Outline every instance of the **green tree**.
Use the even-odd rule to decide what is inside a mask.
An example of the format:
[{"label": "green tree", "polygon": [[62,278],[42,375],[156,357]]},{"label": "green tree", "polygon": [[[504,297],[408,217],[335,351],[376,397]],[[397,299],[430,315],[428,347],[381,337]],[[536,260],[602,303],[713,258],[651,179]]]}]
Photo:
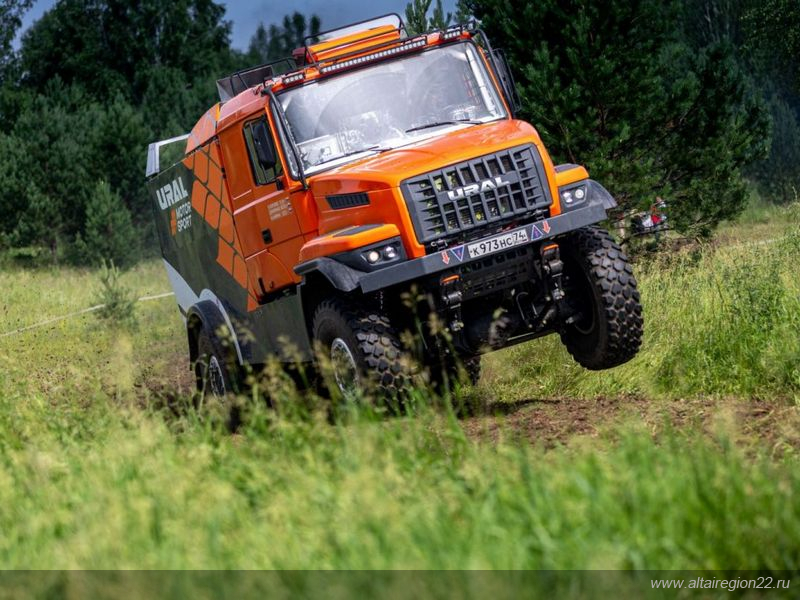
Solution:
[{"label": "green tree", "polygon": [[756,164],[753,173],[758,182],[760,190],[765,197],[774,201],[785,203],[800,199],[800,121],[796,112],[780,96],[776,95],[770,99],[769,106],[772,119],[772,141],[767,159]]},{"label": "green tree", "polygon": [[0,4],[0,131],[7,131],[11,128],[19,113],[23,110],[30,100],[30,95],[19,89],[17,83],[20,72],[17,54],[13,48],[13,41],[21,25],[22,17],[26,11],[32,4],[32,0],[3,0]]},{"label": "green tree", "polygon": [[444,29],[453,22],[453,13],[445,13],[441,0],[436,0],[432,13],[429,17],[429,13],[434,0],[413,0],[406,5],[405,16],[405,24],[409,32],[412,34],[422,33],[434,29]]},{"label": "green tree", "polygon": [[0,5],[0,86],[4,83],[6,72],[15,55],[12,45],[22,21],[22,17],[32,4],[32,0],[4,0]]},{"label": "green tree", "polygon": [[747,39],[747,50],[771,66],[771,74],[787,79],[796,92],[800,93],[800,3],[795,0],[751,0],[750,4],[743,15],[742,20]]},{"label": "green tree", "polygon": [[134,263],[138,257],[139,239],[133,227],[130,214],[121,199],[111,188],[108,182],[100,181],[95,186],[86,206],[86,221],[83,233],[78,235],[73,248],[74,259],[79,263],[97,265],[109,261],[120,267],[127,267]]},{"label": "green tree", "polygon": [[148,86],[154,68],[173,68],[183,73],[189,85],[211,72],[215,72],[228,60],[230,24],[223,20],[225,7],[211,0],[176,0],[172,2],[157,0],[59,0],[24,34],[21,56],[27,84],[40,92],[56,72],[66,84],[80,84],[94,97],[102,100],[111,99],[121,94],[138,106]]},{"label": "green tree", "polygon": [[60,244],[73,238],[83,225],[85,203],[94,180],[89,176],[93,167],[90,137],[93,126],[98,122],[102,109],[89,101],[85,94],[77,87],[67,87],[56,77],[48,83],[47,93],[36,96],[28,109],[19,116],[4,143],[15,148],[14,152],[0,155],[0,171],[6,171],[8,175],[0,191],[0,212],[9,215],[3,220],[5,240],[16,245],[42,244],[50,248],[56,253]]},{"label": "green tree", "polygon": [[741,168],[763,154],[768,135],[767,111],[749,89],[747,76],[734,59],[732,46],[725,40],[695,50],[687,43],[679,26],[682,5],[651,0],[565,1],[547,0],[531,3],[520,0],[469,0],[468,4],[496,46],[505,47],[523,99],[523,115],[537,127],[556,161],[582,162],[613,192],[623,208],[646,207],[658,195],[668,200],[671,217],[681,230],[694,234],[708,234],[716,223],[741,211],[747,195]]},{"label": "green tree", "polygon": [[321,31],[321,21],[317,15],[313,15],[308,19],[297,11],[292,14],[284,16],[282,25],[271,24],[268,28],[261,22],[250,41],[247,57],[252,65],[265,63],[283,58],[291,57],[294,50],[303,46],[307,37],[316,37]]},{"label": "green tree", "polygon": [[146,124],[144,112],[137,110],[120,95],[110,103],[101,107],[95,105],[96,120],[87,133],[87,142],[89,149],[87,171],[91,181],[105,179],[115,193],[119,195],[123,203],[133,216],[135,224],[148,229],[152,222],[151,201],[143,184],[146,164],[146,149],[154,134]]},{"label": "green tree", "polygon": [[771,0],[685,0],[684,20],[688,38],[693,47],[700,49],[709,44],[728,40],[732,45],[737,62],[747,71],[759,93],[768,99],[772,130],[768,159],[757,163],[747,170],[748,175],[754,179],[765,198],[783,202],[794,198],[794,190],[800,187],[798,159],[800,155],[800,142],[798,116],[800,112],[800,83],[798,77],[800,62],[800,3],[795,1]]}]

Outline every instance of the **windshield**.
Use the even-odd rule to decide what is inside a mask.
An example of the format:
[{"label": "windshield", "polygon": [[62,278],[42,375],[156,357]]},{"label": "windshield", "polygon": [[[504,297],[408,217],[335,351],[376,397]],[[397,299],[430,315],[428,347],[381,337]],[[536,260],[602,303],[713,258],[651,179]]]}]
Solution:
[{"label": "windshield", "polygon": [[410,143],[454,127],[464,127],[505,117],[505,110],[473,44],[462,43],[391,61],[380,62],[372,66],[318,81],[284,93],[279,96],[306,172],[310,173],[355,159],[362,153],[383,151]]}]

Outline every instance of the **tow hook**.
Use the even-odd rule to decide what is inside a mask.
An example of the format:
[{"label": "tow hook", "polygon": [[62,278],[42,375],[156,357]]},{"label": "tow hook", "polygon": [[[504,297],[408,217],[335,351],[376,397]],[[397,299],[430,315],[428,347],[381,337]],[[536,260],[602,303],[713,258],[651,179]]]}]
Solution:
[{"label": "tow hook", "polygon": [[[557,316],[564,318],[569,312],[566,303],[562,284],[563,264],[560,258],[560,252],[558,244],[549,244],[542,247],[541,251],[542,263],[547,282],[550,297],[555,307],[556,314],[551,316]],[[550,315],[549,313],[544,320],[549,321]],[[542,325],[547,324],[543,322]]]},{"label": "tow hook", "polygon": [[460,276],[456,274],[443,277],[440,280],[440,292],[443,303],[448,308],[452,318],[450,319],[449,327],[453,332],[457,332],[464,328],[464,324],[461,315],[461,304],[463,297]]}]

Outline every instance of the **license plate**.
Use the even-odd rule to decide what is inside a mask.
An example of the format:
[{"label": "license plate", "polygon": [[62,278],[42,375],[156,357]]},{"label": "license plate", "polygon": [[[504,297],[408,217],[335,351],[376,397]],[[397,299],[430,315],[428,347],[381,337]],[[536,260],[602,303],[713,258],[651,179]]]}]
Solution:
[{"label": "license plate", "polygon": [[469,257],[474,258],[500,251],[529,242],[529,238],[527,228],[500,235],[473,243],[467,246]]}]

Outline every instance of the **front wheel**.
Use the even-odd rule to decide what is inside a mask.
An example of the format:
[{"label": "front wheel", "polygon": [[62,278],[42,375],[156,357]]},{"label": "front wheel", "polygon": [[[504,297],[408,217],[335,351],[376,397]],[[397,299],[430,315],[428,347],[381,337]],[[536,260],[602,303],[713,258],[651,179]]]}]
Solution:
[{"label": "front wheel", "polygon": [[643,330],[642,308],[635,278],[627,257],[607,231],[598,227],[587,227],[578,230],[560,244],[564,265],[564,285],[567,301],[576,312],[577,320],[565,327],[561,334],[562,341],[575,360],[584,367],[591,370],[600,370],[615,367],[628,361],[636,355],[641,345]]},{"label": "front wheel", "polygon": [[316,310],[313,325],[314,338],[320,346],[323,361],[329,361],[333,383],[344,398],[352,398],[360,391],[373,389],[382,397],[395,398],[406,392],[410,384],[409,366],[398,335],[386,316],[368,307],[338,299],[324,300]]}]

